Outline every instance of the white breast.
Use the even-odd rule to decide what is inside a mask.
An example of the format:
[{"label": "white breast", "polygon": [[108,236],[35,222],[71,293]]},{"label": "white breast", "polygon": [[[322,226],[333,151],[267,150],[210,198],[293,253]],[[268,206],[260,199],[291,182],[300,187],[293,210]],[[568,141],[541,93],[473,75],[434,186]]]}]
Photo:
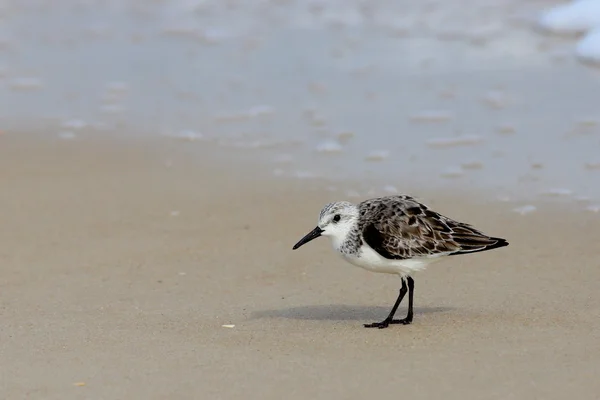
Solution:
[{"label": "white breast", "polygon": [[354,265],[370,271],[380,273],[397,274],[403,276],[411,275],[415,272],[425,269],[427,265],[435,261],[439,260],[439,257],[423,258],[415,258],[403,260],[391,260],[383,257],[364,242],[361,248],[361,252],[357,255],[341,254],[345,260]]}]

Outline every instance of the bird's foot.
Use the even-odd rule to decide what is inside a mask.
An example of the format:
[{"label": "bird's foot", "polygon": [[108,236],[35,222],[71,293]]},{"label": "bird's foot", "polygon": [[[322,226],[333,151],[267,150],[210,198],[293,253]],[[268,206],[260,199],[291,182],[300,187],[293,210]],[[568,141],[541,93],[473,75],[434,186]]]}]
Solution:
[{"label": "bird's foot", "polygon": [[364,327],[367,328],[376,328],[383,329],[388,327],[390,323],[392,323],[393,320],[385,320],[381,322],[376,322],[368,324],[364,324]]},{"label": "bird's foot", "polygon": [[368,324],[364,324],[365,329],[366,328],[375,328],[382,329],[386,328],[391,324],[398,324],[407,325],[412,323],[412,317],[407,317],[403,319],[395,319],[387,320],[387,319],[381,322],[377,322]]},{"label": "bird's foot", "polygon": [[412,323],[412,318],[407,318],[409,317],[402,319],[396,319],[389,322],[391,324],[398,324],[407,325]]}]

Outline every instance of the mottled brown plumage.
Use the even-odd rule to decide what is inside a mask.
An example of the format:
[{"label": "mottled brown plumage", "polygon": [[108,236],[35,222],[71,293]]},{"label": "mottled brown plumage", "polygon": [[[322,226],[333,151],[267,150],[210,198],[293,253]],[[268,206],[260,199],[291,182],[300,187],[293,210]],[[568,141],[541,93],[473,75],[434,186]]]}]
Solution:
[{"label": "mottled brown plumage", "polygon": [[504,239],[488,236],[468,224],[456,221],[431,210],[410,196],[388,196],[364,201],[358,204],[359,213],[358,228],[362,234],[363,240],[376,251],[384,257],[390,259],[406,259],[431,256],[438,254],[446,254],[451,255],[478,252],[509,245]]}]

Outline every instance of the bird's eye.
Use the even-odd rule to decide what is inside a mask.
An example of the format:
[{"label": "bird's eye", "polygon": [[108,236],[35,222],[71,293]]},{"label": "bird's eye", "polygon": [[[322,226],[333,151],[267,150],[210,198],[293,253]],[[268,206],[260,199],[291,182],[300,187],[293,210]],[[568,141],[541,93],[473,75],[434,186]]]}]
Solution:
[{"label": "bird's eye", "polygon": [[336,214],[333,219],[333,222],[336,223],[340,221],[341,217],[339,214]]}]

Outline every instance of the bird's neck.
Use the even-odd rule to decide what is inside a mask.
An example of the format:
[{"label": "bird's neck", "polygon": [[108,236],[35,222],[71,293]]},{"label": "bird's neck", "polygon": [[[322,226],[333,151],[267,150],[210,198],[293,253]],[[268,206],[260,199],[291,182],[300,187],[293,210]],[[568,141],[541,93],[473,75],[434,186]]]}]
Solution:
[{"label": "bird's neck", "polygon": [[358,230],[355,231],[353,230],[346,235],[332,238],[332,242],[334,249],[344,255],[348,256],[357,255],[360,251],[360,240],[358,236]]},{"label": "bird's neck", "polygon": [[337,251],[342,252],[343,243],[347,240],[347,236],[333,236],[331,239],[333,248]]}]

